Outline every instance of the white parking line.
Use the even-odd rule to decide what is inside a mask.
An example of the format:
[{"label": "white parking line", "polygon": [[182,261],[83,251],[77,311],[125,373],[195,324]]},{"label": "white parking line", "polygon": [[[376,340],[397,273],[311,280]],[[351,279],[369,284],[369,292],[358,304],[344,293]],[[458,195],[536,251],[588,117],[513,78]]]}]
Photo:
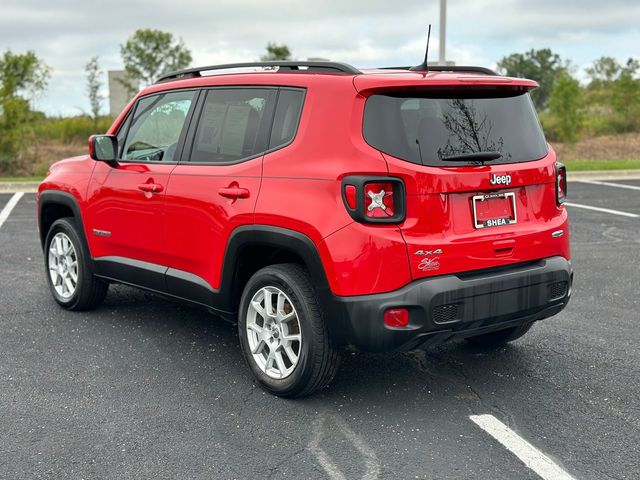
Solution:
[{"label": "white parking line", "polygon": [[621,184],[609,182],[593,180],[576,180],[574,181],[582,183],[591,184],[605,186],[615,187],[640,191],[640,186],[632,185]]},{"label": "white parking line", "polygon": [[318,414],[313,425],[313,436],[307,447],[315,456],[327,475],[333,480],[346,480],[347,477],[332,460],[325,450],[321,448],[320,444],[324,433],[324,425],[327,420],[331,419],[342,433],[353,445],[357,449],[364,459],[366,470],[361,480],[376,480],[380,473],[380,465],[375,451],[355,432],[339,417],[335,415],[328,415]]},{"label": "white parking line", "polygon": [[579,208],[607,213],[632,218],[639,218],[640,215],[632,213],[626,212],[605,208],[591,206],[587,205],[577,204],[569,202],[565,202],[564,205],[572,207]]},{"label": "white parking line", "polygon": [[469,417],[471,420],[497,440],[506,448],[519,458],[529,468],[545,480],[576,480],[572,476],[567,473],[548,457],[521,437],[492,415],[473,415]]},{"label": "white parking line", "polygon": [[11,212],[16,205],[25,193],[19,192],[14,194],[5,206],[0,213],[0,228],[2,226],[9,216]]}]

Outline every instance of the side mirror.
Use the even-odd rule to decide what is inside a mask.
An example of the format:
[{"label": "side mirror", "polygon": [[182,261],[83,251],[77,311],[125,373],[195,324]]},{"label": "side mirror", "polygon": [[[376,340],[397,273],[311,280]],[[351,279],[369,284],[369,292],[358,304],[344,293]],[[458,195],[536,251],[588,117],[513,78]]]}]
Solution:
[{"label": "side mirror", "polygon": [[117,157],[118,147],[117,137],[113,135],[93,135],[89,137],[89,155],[93,160],[107,162],[115,162]]}]

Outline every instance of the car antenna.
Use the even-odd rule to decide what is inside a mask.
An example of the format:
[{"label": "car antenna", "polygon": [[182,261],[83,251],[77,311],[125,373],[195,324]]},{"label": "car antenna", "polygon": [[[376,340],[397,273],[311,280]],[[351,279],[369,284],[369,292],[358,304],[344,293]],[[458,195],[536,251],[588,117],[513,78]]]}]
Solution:
[{"label": "car antenna", "polygon": [[428,25],[428,30],[427,43],[426,47],[424,60],[422,64],[412,67],[408,70],[413,71],[424,71],[428,74],[428,57],[429,47],[431,28],[431,24]]}]

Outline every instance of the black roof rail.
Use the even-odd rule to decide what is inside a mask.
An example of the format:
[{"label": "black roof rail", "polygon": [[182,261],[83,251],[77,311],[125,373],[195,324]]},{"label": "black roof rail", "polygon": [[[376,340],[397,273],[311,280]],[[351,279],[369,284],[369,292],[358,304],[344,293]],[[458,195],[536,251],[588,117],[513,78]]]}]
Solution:
[{"label": "black roof rail", "polygon": [[[428,65],[428,71],[446,72],[448,71],[457,72],[481,73],[486,75],[497,76],[498,73],[488,68],[476,66],[460,66],[432,65]],[[381,69],[386,70],[409,70],[413,67],[407,66],[403,66],[401,67],[381,67]]]},{"label": "black roof rail", "polygon": [[324,61],[264,61],[262,62],[257,62],[237,63],[207,66],[187,69],[168,73],[159,77],[156,83],[161,83],[174,80],[199,77],[205,72],[240,68],[263,67],[278,67],[278,71],[303,72],[331,72],[355,75],[363,73],[350,65],[344,63]]}]

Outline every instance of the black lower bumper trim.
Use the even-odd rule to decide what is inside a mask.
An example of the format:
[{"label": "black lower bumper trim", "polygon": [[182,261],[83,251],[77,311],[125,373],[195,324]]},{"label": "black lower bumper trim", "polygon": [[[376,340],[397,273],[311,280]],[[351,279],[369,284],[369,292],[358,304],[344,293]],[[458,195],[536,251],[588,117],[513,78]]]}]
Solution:
[{"label": "black lower bumper trim", "polygon": [[[331,309],[333,331],[337,332],[337,339],[345,343],[350,343],[363,350],[378,351],[415,348],[420,345],[438,343],[457,337],[471,336],[543,319],[556,314],[564,308],[569,300],[571,292],[572,272],[570,263],[562,257],[552,257],[524,264],[517,264],[497,269],[456,275],[447,275],[415,281],[396,291],[380,294],[352,297],[334,297],[335,307]],[[409,323],[408,327],[394,328],[385,326],[383,321],[384,313],[389,308],[407,308],[409,312]]]}]

